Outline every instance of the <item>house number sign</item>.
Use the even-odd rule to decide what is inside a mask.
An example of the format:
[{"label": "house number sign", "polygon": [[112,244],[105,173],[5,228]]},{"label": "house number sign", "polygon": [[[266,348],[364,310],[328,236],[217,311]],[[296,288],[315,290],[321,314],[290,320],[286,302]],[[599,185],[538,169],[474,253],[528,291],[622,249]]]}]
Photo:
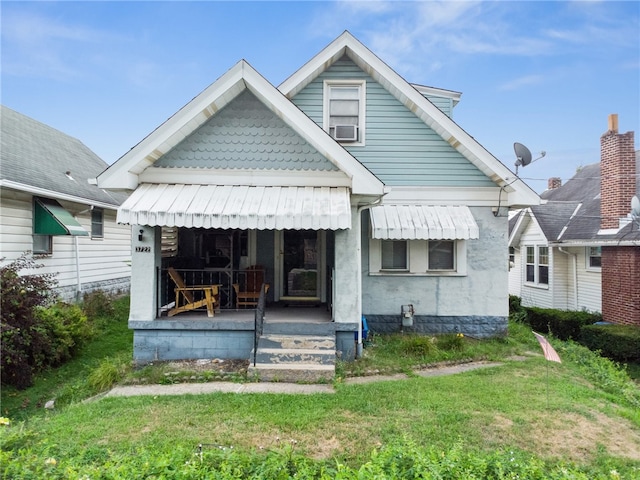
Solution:
[{"label": "house number sign", "polygon": [[135,252],[151,253],[151,247],[149,246],[136,246],[135,248]]}]

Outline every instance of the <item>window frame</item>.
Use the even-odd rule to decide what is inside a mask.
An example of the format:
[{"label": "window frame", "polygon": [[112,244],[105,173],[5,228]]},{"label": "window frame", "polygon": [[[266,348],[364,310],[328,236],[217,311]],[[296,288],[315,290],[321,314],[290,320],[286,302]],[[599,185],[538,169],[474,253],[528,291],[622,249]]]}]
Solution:
[{"label": "window frame", "polygon": [[[601,246],[586,246],[585,251],[586,264],[585,266],[587,271],[601,272],[601,267],[602,255]],[[599,259],[599,265],[593,265],[591,260],[596,258]],[[592,253],[591,249],[597,249],[597,254]]]},{"label": "window frame", "polygon": [[550,268],[550,256],[551,250],[548,245],[525,245],[524,263],[525,267],[523,272],[525,285],[541,288],[548,288],[550,282],[549,278]]},{"label": "window frame", "polygon": [[359,102],[358,109],[357,140],[353,141],[348,140],[335,140],[346,146],[365,146],[366,118],[366,79],[352,80],[324,80],[323,85],[323,128],[332,138],[336,138],[330,133],[330,111],[331,93],[332,89],[347,88],[357,87],[359,93],[358,98]]},{"label": "window frame", "polygon": [[[393,240],[396,241],[402,241],[407,243],[407,269],[403,270],[397,269],[382,269],[382,244],[383,240],[369,238],[369,275],[376,276],[467,276],[467,241],[459,239],[453,241],[453,269],[429,269],[429,240]],[[441,240],[431,240],[432,242],[439,241],[447,241],[443,239]]]},{"label": "window frame", "polygon": [[[104,239],[104,209],[96,207],[92,207],[91,212],[91,239]],[[99,215],[99,221],[93,217]],[[97,231],[99,225],[99,234]]]},{"label": "window frame", "polygon": [[[409,271],[409,243],[405,240],[381,240],[381,270],[391,272],[405,272]],[[395,266],[396,253],[394,248],[392,254],[392,262],[394,266],[385,266],[385,251],[388,249],[385,249],[385,244],[400,245],[404,245],[404,264],[401,266]]]},{"label": "window frame", "polygon": [[[46,235],[32,234],[32,253],[39,255],[53,255],[53,235]],[[43,243],[46,242],[47,244],[46,248],[36,247],[36,239],[43,239]]]}]

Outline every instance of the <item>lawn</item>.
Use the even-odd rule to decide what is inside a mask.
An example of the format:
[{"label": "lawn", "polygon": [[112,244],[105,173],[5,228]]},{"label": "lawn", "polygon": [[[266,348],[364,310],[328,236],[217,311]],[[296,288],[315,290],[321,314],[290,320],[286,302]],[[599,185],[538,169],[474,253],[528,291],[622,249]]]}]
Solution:
[{"label": "lawn", "polygon": [[[47,373],[27,392],[2,391],[3,411],[12,424],[2,430],[2,471],[8,477],[20,470],[26,478],[128,478],[132,475],[150,478],[294,478],[370,478],[403,478],[420,474],[424,478],[586,478],[640,478],[640,390],[621,369],[581,347],[553,341],[564,363],[549,363],[541,356],[535,340],[524,325],[513,323],[507,339],[481,341],[465,338],[460,341],[463,348],[438,348],[438,340],[403,336],[375,336],[361,360],[339,366],[334,394],[296,395],[218,393],[198,396],[107,398],[79,401],[96,392],[86,383],[91,374],[122,354],[130,355],[131,341],[121,307],[117,316],[104,327],[113,329],[109,335],[100,335],[66,371]],[[500,360],[500,366],[440,377],[422,377],[411,372],[442,361],[454,363],[473,359]],[[343,381],[347,376],[394,372],[410,373],[408,379],[357,384]],[[60,393],[67,397],[51,411],[33,406]]]}]

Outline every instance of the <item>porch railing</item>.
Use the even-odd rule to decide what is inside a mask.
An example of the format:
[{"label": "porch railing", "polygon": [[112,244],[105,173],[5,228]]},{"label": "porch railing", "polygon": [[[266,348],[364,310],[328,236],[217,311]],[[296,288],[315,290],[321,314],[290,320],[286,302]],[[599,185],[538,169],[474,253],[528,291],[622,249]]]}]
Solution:
[{"label": "porch railing", "polygon": [[265,286],[266,285],[262,284],[255,312],[254,321],[254,341],[253,356],[253,360],[254,368],[256,365],[257,350],[259,339],[263,332],[264,321],[265,311]]},{"label": "porch railing", "polygon": [[[236,307],[233,286],[236,283],[242,286],[246,285],[249,272],[245,270],[217,269],[194,269],[174,268],[180,275],[187,286],[194,285],[219,285],[219,303],[218,308],[225,309],[235,309]],[[168,272],[166,268],[161,268],[158,277],[158,311],[175,300],[174,285],[173,281],[169,277]],[[255,270],[250,273],[255,275]]]}]

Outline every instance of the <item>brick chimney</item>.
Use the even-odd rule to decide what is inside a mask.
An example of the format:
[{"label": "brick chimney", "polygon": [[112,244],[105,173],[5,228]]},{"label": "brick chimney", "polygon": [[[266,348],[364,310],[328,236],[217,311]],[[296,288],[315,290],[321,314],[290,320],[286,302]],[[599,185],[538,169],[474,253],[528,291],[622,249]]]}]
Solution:
[{"label": "brick chimney", "polygon": [[552,177],[548,179],[548,190],[553,190],[558,188],[562,186],[562,179],[559,177]]},{"label": "brick chimney", "polygon": [[626,216],[630,210],[630,202],[636,191],[636,166],[634,146],[634,132],[628,132],[624,134],[618,134],[618,114],[611,114],[608,118],[608,131],[601,136],[601,229],[608,229],[619,228],[619,219]]}]

